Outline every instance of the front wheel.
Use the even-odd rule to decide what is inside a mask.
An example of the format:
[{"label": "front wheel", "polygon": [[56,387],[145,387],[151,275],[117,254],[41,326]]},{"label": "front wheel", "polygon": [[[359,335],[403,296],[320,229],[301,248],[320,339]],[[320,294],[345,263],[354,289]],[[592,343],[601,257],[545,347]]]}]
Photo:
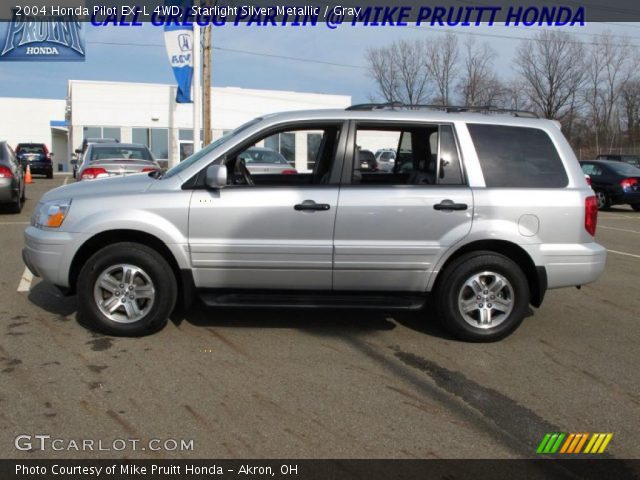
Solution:
[{"label": "front wheel", "polygon": [[436,291],[436,300],[439,319],[450,332],[460,339],[479,342],[487,342],[501,339],[513,332],[523,320],[529,303],[529,286],[525,275],[517,264],[505,256],[491,252],[473,252],[457,258],[446,269]]},{"label": "front wheel", "polygon": [[169,264],[158,252],[146,246],[137,243],[124,242],[110,245],[96,252],[84,265],[78,278],[79,311],[89,324],[102,332],[119,336],[140,336],[155,332],[163,327],[175,305],[177,293],[176,278]]}]

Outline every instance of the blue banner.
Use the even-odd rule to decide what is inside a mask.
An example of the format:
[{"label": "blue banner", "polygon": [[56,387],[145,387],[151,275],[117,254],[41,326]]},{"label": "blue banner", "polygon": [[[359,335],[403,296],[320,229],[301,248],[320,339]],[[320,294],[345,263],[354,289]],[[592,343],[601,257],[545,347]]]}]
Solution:
[{"label": "blue banner", "polygon": [[[170,63],[172,67],[177,84],[176,103],[191,103],[191,87],[193,75],[193,27],[172,24],[164,26],[165,45]],[[180,7],[184,8],[192,3],[190,0],[165,0],[165,9]]]}]

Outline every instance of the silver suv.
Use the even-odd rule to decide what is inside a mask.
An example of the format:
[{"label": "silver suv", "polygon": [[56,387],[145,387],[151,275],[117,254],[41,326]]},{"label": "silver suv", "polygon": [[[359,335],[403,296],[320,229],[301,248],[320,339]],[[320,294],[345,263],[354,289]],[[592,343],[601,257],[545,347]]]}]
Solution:
[{"label": "silver suv", "polygon": [[[473,112],[463,108],[402,108],[398,106],[361,105],[346,109],[282,113],[256,119],[227,134],[166,172],[77,183],[54,189],[43,196],[25,233],[24,262],[34,274],[79,297],[79,313],[101,331],[116,335],[144,335],[162,327],[178,302],[184,306],[197,296],[209,305],[265,307],[345,307],[390,309],[427,309],[458,337],[474,341],[492,341],[508,335],[519,326],[529,305],[540,306],[547,289],[581,285],[595,281],[605,268],[606,250],[594,241],[597,213],[595,198],[570,147],[555,122],[531,117],[523,112],[493,111]],[[243,152],[254,147],[267,147],[295,159],[297,173],[251,175],[243,161]],[[397,153],[392,171],[361,171],[356,160],[358,150],[394,149]]]}]

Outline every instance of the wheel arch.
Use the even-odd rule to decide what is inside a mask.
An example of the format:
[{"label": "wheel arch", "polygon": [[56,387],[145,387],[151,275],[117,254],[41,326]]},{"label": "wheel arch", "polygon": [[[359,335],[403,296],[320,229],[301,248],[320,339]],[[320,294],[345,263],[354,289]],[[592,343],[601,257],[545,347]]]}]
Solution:
[{"label": "wheel arch", "polygon": [[436,289],[442,276],[441,273],[445,271],[452,262],[461,256],[468,253],[476,251],[487,251],[501,254],[515,262],[522,270],[526,277],[530,288],[530,302],[533,306],[538,307],[542,304],[547,287],[547,280],[546,269],[540,266],[536,266],[530,255],[520,246],[512,242],[504,240],[477,240],[461,246],[447,257],[443,264],[432,273],[436,278],[431,280],[431,291]]},{"label": "wheel arch", "polygon": [[175,276],[178,287],[178,298],[185,307],[189,305],[194,293],[192,272],[187,269],[181,269],[174,254],[166,244],[161,239],[150,233],[131,229],[118,229],[100,232],[87,239],[75,253],[69,271],[69,288],[67,293],[72,294],[76,292],[78,277],[83,266],[92,255],[103,248],[114,243],[127,242],[139,243],[155,250],[168,262]]}]

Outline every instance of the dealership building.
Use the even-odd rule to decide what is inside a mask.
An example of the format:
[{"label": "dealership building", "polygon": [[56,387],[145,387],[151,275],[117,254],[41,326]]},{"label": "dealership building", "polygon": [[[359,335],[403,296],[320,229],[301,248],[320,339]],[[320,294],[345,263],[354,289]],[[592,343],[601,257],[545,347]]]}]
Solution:
[{"label": "dealership building", "polygon": [[[70,171],[69,162],[75,149],[80,148],[84,138],[115,138],[122,142],[146,144],[157,159],[171,167],[193,152],[193,104],[176,104],[176,87],[172,85],[72,80],[68,84],[66,100],[0,97],[0,140],[7,140],[12,147],[25,142],[44,143],[54,154],[54,171]],[[211,92],[212,138],[215,139],[253,118],[273,112],[327,108],[344,108],[352,104],[350,96],[283,91],[246,89],[231,87],[213,87]],[[300,171],[308,170],[309,162],[307,145],[315,139],[308,138],[307,132],[285,133],[270,139],[268,147],[279,151]]]}]

